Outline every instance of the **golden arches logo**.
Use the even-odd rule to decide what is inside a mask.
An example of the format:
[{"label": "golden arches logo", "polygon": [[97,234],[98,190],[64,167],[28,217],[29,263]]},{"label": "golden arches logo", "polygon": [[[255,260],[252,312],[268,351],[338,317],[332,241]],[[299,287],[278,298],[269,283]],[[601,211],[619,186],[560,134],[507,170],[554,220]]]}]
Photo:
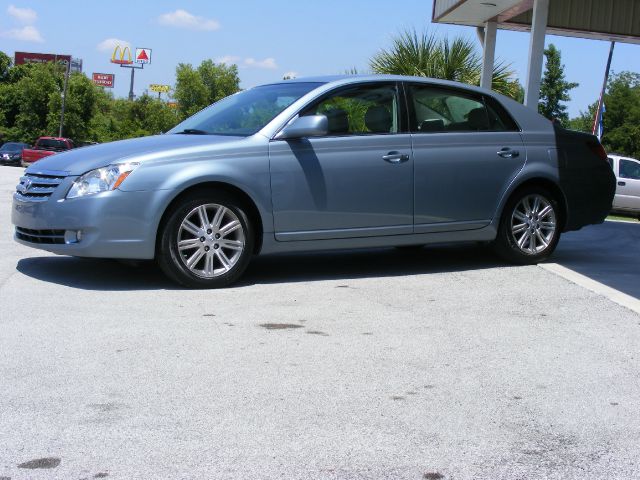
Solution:
[{"label": "golden arches logo", "polygon": [[117,45],[114,50],[111,59],[111,63],[122,65],[128,65],[133,63],[130,47],[126,46],[123,48],[119,45]]}]

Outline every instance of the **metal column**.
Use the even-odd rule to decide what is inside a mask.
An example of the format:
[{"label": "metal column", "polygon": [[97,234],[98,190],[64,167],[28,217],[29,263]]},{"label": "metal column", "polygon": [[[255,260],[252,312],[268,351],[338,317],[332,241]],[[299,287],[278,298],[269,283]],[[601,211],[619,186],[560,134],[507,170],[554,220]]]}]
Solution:
[{"label": "metal column", "polygon": [[527,79],[525,89],[525,105],[531,107],[537,111],[540,94],[540,89],[546,32],[548,19],[549,7],[549,0],[534,0],[533,17],[530,38],[530,47],[529,51]]},{"label": "metal column", "polygon": [[494,67],[496,41],[497,29],[497,22],[487,22],[484,30],[483,53],[483,61],[480,86],[484,88],[491,89],[492,87],[493,71]]}]

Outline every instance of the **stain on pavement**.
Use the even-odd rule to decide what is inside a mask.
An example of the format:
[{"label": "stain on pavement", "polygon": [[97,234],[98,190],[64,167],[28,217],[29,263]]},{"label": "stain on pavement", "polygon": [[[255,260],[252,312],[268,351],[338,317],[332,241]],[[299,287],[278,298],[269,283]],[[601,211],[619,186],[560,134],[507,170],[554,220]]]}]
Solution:
[{"label": "stain on pavement", "polygon": [[441,473],[437,472],[428,472],[423,475],[423,479],[430,480],[440,480],[446,478]]},{"label": "stain on pavement", "polygon": [[19,464],[17,468],[30,469],[50,469],[58,467],[61,461],[61,458],[51,457],[46,457],[32,460]]},{"label": "stain on pavement", "polygon": [[268,330],[275,330],[294,329],[303,328],[303,325],[284,323],[263,323],[265,324],[260,324],[260,326]]}]

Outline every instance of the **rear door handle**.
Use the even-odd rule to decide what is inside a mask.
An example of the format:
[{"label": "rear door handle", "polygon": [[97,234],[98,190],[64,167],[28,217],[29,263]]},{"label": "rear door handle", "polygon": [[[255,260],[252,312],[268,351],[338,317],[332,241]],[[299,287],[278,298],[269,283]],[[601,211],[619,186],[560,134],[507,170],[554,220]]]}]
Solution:
[{"label": "rear door handle", "polygon": [[623,181],[619,181],[618,184],[620,186],[625,186],[626,184],[627,183]]},{"label": "rear door handle", "polygon": [[501,150],[497,152],[497,155],[503,158],[516,158],[520,155],[519,151],[510,149],[511,148],[506,147],[501,149]]},{"label": "rear door handle", "polygon": [[390,163],[394,163],[395,164],[404,162],[409,160],[409,158],[410,158],[408,154],[403,154],[397,151],[392,151],[382,157],[383,159],[384,160]]}]

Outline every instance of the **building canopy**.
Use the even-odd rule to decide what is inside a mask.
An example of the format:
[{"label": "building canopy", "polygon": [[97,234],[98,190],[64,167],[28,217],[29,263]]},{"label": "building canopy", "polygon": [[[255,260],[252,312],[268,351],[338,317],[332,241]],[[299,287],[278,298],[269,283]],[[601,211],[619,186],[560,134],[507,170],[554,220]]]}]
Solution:
[{"label": "building canopy", "polygon": [[[640,0],[550,0],[549,5],[546,33],[550,34],[631,43],[640,43]],[[484,27],[487,22],[496,22],[498,29],[529,31],[532,25],[534,0],[434,0],[432,22],[481,27]]]}]

